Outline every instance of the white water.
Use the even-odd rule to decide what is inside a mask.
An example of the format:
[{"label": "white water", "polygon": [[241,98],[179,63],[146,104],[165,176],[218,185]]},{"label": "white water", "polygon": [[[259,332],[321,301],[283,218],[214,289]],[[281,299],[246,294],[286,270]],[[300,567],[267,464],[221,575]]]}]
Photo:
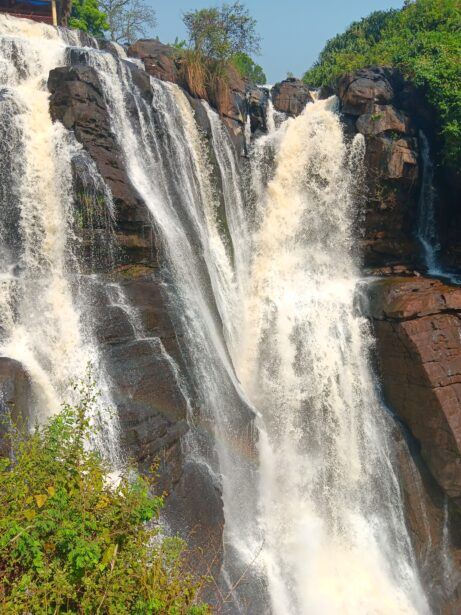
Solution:
[{"label": "white water", "polygon": [[424,259],[428,274],[431,275],[443,275],[442,269],[439,262],[438,255],[440,248],[438,241],[434,204],[435,206],[435,191],[433,183],[434,170],[430,154],[429,144],[426,135],[420,130],[419,137],[422,166],[422,176],[420,193],[418,207],[419,212],[418,219],[417,236],[423,249]]},{"label": "white water", "polygon": [[[231,587],[245,570],[245,581],[236,589],[233,610],[252,614],[272,612],[277,615],[428,613],[428,608],[418,580],[404,521],[397,479],[393,471],[388,420],[377,396],[368,357],[372,343],[367,324],[355,308],[355,293],[359,275],[350,253],[353,244],[351,187],[364,144],[346,146],[333,100],[315,102],[297,120],[290,119],[253,145],[253,208],[246,209],[236,155],[215,113],[206,107],[212,130],[212,141],[221,178],[226,221],[219,220],[220,205],[204,143],[185,95],[176,87],[153,80],[153,110],[137,94],[128,69],[121,59],[91,48],[87,54],[103,85],[113,130],[122,149],[128,174],[152,213],[162,247],[168,288],[184,339],[184,347],[196,392],[198,412],[189,414],[192,429],[185,443],[188,455],[222,480],[225,519],[224,538],[226,550],[223,578]],[[35,58],[21,76],[8,76],[8,87],[21,102],[21,114],[11,122],[11,133],[26,151],[22,181],[13,181],[19,197],[24,269],[19,277],[20,293],[6,286],[5,351],[22,361],[45,396],[57,404],[65,384],[96,350],[81,326],[81,315],[73,296],[66,255],[69,232],[71,144],[59,124],[52,125],[47,112],[46,71],[65,60],[65,43],[51,28],[29,26],[33,34],[21,33],[20,58]],[[267,591],[271,605],[244,585],[258,581],[262,594]],[[24,136],[34,127],[38,132],[28,145]],[[25,330],[24,345],[9,342]],[[21,309],[10,309],[11,296]],[[114,300],[123,305],[116,288]]]},{"label": "white water", "polygon": [[[89,363],[99,370],[99,356],[90,334],[85,328],[77,298],[78,272],[71,272],[72,256],[69,245],[72,239],[73,200],[71,158],[79,153],[79,148],[60,123],[52,123],[49,111],[49,95],[46,84],[51,69],[65,64],[67,42],[79,43],[77,35],[61,34],[57,29],[23,20],[0,16],[0,121],[2,137],[0,148],[2,179],[1,205],[4,219],[0,235],[2,259],[1,263],[0,308],[1,329],[0,354],[19,361],[30,376],[36,398],[32,421],[42,420],[55,413],[64,401],[73,401],[72,383],[84,378]],[[103,425],[105,433],[98,443],[113,461],[117,455],[117,423],[106,415],[107,394],[94,416]],[[97,383],[103,394],[108,391],[103,377]]]},{"label": "white water", "polygon": [[333,99],[309,105],[301,116],[282,125],[276,146],[275,173],[258,196],[260,226],[255,230],[250,284],[245,299],[245,317],[236,358],[237,371],[252,402],[260,412],[259,425],[260,483],[259,521],[265,542],[261,560],[266,570],[273,612],[277,614],[358,613],[420,613],[429,612],[418,580],[404,521],[397,480],[393,472],[388,421],[376,392],[368,357],[372,341],[365,319],[356,311],[354,300],[359,275],[350,253],[353,242],[351,189],[363,144],[358,136],[349,150],[345,143]]}]

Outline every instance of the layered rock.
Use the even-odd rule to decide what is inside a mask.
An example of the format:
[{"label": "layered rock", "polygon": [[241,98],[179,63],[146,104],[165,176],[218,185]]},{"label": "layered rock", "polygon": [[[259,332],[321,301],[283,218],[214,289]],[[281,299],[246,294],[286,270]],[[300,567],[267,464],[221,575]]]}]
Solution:
[{"label": "layered rock", "polygon": [[[215,543],[214,565],[219,567],[223,518],[220,490],[209,482],[198,463],[185,463],[180,440],[188,430],[187,415],[193,401],[187,398],[187,376],[182,364],[182,356],[164,288],[156,242],[156,232],[148,209],[129,179],[123,155],[113,134],[101,84],[95,70],[81,62],[72,66],[54,69],[49,76],[50,108],[53,119],[60,121],[73,133],[93,162],[112,195],[115,207],[115,218],[104,231],[100,249],[105,253],[95,261],[88,250],[85,261],[88,273],[99,272],[99,276],[90,275],[87,295],[92,308],[88,319],[94,326],[94,333],[99,341],[104,365],[112,383],[112,397],[119,413],[124,447],[140,468],[150,472],[153,462],[159,462],[159,489],[169,491],[166,513],[172,530],[193,533],[192,545],[202,548],[212,536]],[[151,104],[152,92],[148,74],[131,64],[132,80],[140,95]],[[90,244],[95,240],[90,228],[96,217],[87,216],[76,232]],[[77,190],[75,207],[81,208],[79,189],[85,183],[77,160],[74,164],[74,182]],[[196,506],[197,500],[208,497],[205,506]],[[189,497],[192,484],[198,490],[194,497]]]},{"label": "layered rock", "polygon": [[360,69],[352,74],[347,74],[338,80],[337,91],[345,121],[352,133],[359,133],[364,136],[366,144],[365,160],[367,193],[363,216],[362,252],[365,266],[372,268],[401,265],[412,267],[422,265],[419,247],[415,234],[421,175],[419,145],[417,135],[418,123],[415,115],[407,113],[407,85],[396,71],[379,67]]},{"label": "layered rock", "polygon": [[377,342],[377,352],[384,394],[389,403],[420,443],[422,456],[440,487],[456,504],[461,505],[461,288],[448,286],[437,280],[420,277],[408,278],[389,278],[375,281],[370,288],[370,314],[373,319]]}]

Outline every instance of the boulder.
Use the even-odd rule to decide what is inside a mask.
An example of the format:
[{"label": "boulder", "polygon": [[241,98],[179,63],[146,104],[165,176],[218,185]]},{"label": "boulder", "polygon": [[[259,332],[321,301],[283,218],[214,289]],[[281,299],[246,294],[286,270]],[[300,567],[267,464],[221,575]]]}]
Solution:
[{"label": "boulder", "polygon": [[366,158],[366,162],[371,172],[376,174],[382,180],[400,180],[408,185],[411,185],[417,182],[419,170],[418,163],[418,145],[416,139],[409,137],[399,137],[389,136],[384,134],[369,139],[367,143]]},{"label": "boulder", "polygon": [[380,67],[371,67],[358,70],[354,73],[345,75],[340,78],[337,85],[337,90],[342,103],[342,109],[344,113],[358,116],[367,113],[371,113],[375,104],[387,104],[391,102],[394,96],[394,91],[390,81],[391,72]]},{"label": "boulder", "polygon": [[370,314],[373,319],[376,338],[376,348],[383,389],[386,399],[397,414],[404,422],[421,445],[421,454],[437,482],[448,497],[461,507],[461,288],[447,285],[437,280],[420,276],[407,278],[389,278],[376,281],[370,286]]},{"label": "boulder", "polygon": [[154,39],[141,39],[130,45],[127,52],[128,56],[140,59],[143,63],[148,74],[156,78],[178,84],[182,84],[182,80],[180,72],[180,63],[178,59],[178,51],[173,47],[163,44],[159,41]]},{"label": "boulder", "polygon": [[277,84],[272,88],[272,99],[274,107],[276,110],[292,116],[298,116],[304,109],[308,102],[314,102],[307,85],[299,79],[293,78],[289,78]]},{"label": "boulder", "polygon": [[370,111],[359,116],[356,125],[358,131],[367,136],[375,136],[384,132],[389,131],[396,133],[406,134],[409,130],[409,119],[403,112],[390,105],[376,105],[375,103]]}]

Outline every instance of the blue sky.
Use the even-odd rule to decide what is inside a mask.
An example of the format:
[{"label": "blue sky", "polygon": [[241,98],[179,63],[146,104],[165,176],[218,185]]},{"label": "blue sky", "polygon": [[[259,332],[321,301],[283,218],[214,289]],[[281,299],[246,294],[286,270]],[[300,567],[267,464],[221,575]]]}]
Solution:
[{"label": "blue sky", "polygon": [[[270,83],[283,79],[289,70],[299,77],[315,60],[327,39],[342,31],[352,22],[378,9],[401,8],[403,0],[246,0],[242,0],[258,23],[258,30],[263,39],[261,53],[256,59],[264,68]],[[188,10],[221,4],[220,0],[147,0],[156,10],[158,25],[155,33],[162,42],[173,42],[176,36],[184,39],[185,33],[181,18],[182,13]]]}]

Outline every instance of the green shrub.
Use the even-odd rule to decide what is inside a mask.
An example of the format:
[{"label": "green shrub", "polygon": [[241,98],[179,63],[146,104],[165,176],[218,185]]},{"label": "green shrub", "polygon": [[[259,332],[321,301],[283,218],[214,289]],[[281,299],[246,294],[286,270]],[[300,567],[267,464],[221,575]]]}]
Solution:
[{"label": "green shrub", "polygon": [[15,434],[12,439],[13,459],[0,458],[0,613],[5,614],[62,614],[205,615],[209,607],[195,603],[200,583],[184,570],[184,544],[179,538],[163,538],[156,522],[164,498],[152,496],[147,481],[133,472],[124,473],[117,482],[109,480],[109,466],[87,443],[93,434],[89,419],[94,401],[93,387],[84,385],[81,389],[81,401],[76,407],[67,404],[58,415],[29,435]]},{"label": "green shrub", "polygon": [[102,11],[100,9],[98,0],[73,0],[71,16],[69,20],[69,27],[81,30],[97,37],[103,37],[105,32],[110,29],[107,19],[107,15]]},{"label": "green shrub", "polygon": [[242,76],[248,79],[249,81],[258,85],[263,85],[267,83],[266,76],[261,66],[255,63],[247,53],[239,52],[232,57],[232,63]]},{"label": "green shrub", "polygon": [[444,143],[444,158],[455,166],[461,163],[461,4],[459,0],[417,0],[406,2],[402,10],[381,11],[373,13],[368,17],[352,24],[345,32],[328,41],[317,62],[304,76],[305,81],[313,86],[330,85],[342,74],[369,65],[383,65],[398,67],[404,75],[423,91],[436,112],[441,136]]}]

